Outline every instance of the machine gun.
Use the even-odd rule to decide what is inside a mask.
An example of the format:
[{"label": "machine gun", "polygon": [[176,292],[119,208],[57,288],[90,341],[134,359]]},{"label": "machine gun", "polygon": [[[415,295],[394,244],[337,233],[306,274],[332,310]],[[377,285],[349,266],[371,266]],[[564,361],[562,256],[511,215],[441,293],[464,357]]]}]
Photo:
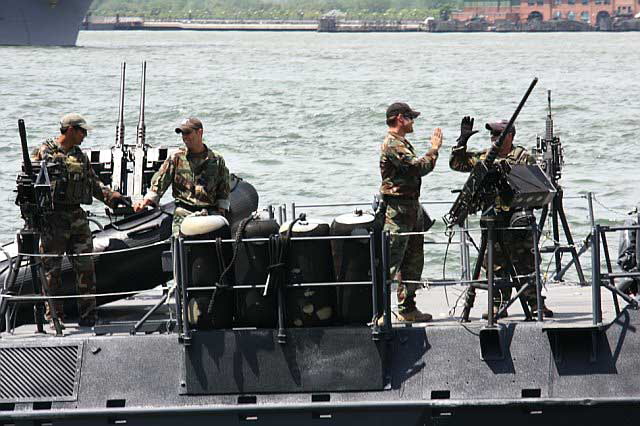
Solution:
[{"label": "machine gun", "polygon": [[480,210],[485,210],[493,204],[495,197],[505,186],[504,176],[519,166],[511,167],[507,170],[498,170],[494,165],[495,160],[503,144],[506,137],[510,132],[521,110],[539,79],[534,78],[507,125],[500,134],[498,139],[492,146],[485,160],[476,163],[467,180],[450,210],[443,218],[448,228],[463,224],[468,216]]},{"label": "machine gun", "polygon": [[[19,270],[21,266],[23,257],[28,257],[33,279],[34,293],[38,294],[42,293],[48,294],[44,270],[41,260],[33,255],[38,254],[41,234],[46,228],[48,219],[53,210],[53,194],[50,175],[55,176],[61,173],[58,165],[47,164],[43,159],[38,169],[34,168],[29,156],[26,129],[24,120],[20,119],[18,125],[23,157],[23,168],[17,179],[17,191],[16,204],[20,207],[21,215],[24,220],[24,227],[18,232],[17,239],[19,255],[14,263]],[[35,321],[37,325],[38,332],[44,332],[43,326],[44,320],[44,305],[37,302],[34,306]],[[55,309],[51,309],[53,320],[57,335],[62,335],[62,330],[56,314]],[[17,277],[18,271],[14,270],[9,277],[13,282]],[[6,310],[6,304],[0,306],[0,314]],[[11,282],[8,288],[14,287]]]},{"label": "machine gun", "polygon": [[43,229],[48,214],[52,213],[53,207],[51,186],[46,162],[43,161],[37,173],[33,166],[28,151],[26,130],[24,120],[20,119],[18,122],[18,126],[23,156],[23,165],[22,170],[17,179],[17,195],[15,203],[20,207],[21,215],[25,223],[24,229],[39,231]]},{"label": "machine gun", "polygon": [[[116,135],[114,147],[106,150],[92,150],[90,156],[92,166],[103,183],[110,186],[122,194],[140,198],[146,193],[153,175],[159,168],[170,152],[167,148],[150,148],[146,143],[145,104],[146,100],[146,60],[142,65],[140,104],[140,110],[135,144],[125,144],[124,110],[126,63],[122,63],[121,72],[118,120],[116,127]],[[125,208],[115,208],[107,213],[117,216],[132,214],[132,210],[129,206]],[[128,179],[132,174],[132,180]]]},{"label": "machine gun", "polygon": [[[545,134],[544,138],[537,137],[536,147],[533,152],[539,165],[557,190],[552,199],[543,207],[538,225],[540,236],[548,216],[552,217],[553,246],[541,249],[542,253],[554,253],[556,271],[554,279],[560,282],[568,268],[562,266],[562,253],[570,253],[572,258],[569,264],[574,263],[579,280],[582,285],[586,285],[579,258],[585,251],[577,252],[563,206],[563,191],[559,183],[562,173],[562,168],[564,164],[563,150],[560,138],[554,135],[554,127],[551,106],[551,92],[549,89],[547,93],[548,111],[545,124]],[[567,245],[560,245],[560,223],[563,229]],[[587,241],[591,240],[589,235]]]},{"label": "machine gun", "polygon": [[545,124],[545,134],[544,138],[538,137],[537,139],[536,148],[532,150],[540,167],[542,168],[557,188],[557,184],[562,174],[562,168],[564,164],[563,151],[560,138],[554,135],[554,128],[551,105],[551,90],[548,90],[548,112]]}]

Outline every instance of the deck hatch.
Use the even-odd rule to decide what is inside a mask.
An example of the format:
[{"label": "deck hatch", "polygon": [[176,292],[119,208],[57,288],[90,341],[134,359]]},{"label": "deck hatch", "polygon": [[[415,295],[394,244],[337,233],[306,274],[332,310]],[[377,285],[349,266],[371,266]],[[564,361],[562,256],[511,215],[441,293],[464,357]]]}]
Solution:
[{"label": "deck hatch", "polygon": [[0,402],[58,401],[76,400],[77,392],[80,358],[81,350],[80,345],[57,345],[55,346],[36,346],[4,347],[0,348]]}]

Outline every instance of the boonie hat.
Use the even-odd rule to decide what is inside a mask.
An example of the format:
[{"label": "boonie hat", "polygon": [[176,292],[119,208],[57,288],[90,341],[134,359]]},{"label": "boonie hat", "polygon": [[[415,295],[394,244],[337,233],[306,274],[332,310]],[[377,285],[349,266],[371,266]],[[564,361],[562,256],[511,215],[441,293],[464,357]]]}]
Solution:
[{"label": "boonie hat", "polygon": [[[492,132],[502,132],[507,126],[509,122],[508,120],[504,119],[502,120],[496,121],[494,122],[486,123],[485,128],[488,130]],[[510,134],[511,133],[515,136],[516,133],[515,124],[511,126]]]},{"label": "boonie hat", "polygon": [[196,130],[203,129],[203,127],[202,123],[199,119],[192,117],[184,119],[175,129],[176,134],[181,134],[183,130]]},{"label": "boonie hat", "polygon": [[60,126],[63,130],[69,127],[80,127],[86,130],[93,130],[93,127],[88,124],[84,117],[79,114],[75,113],[70,113],[63,116],[60,121]]},{"label": "boonie hat", "polygon": [[386,115],[387,119],[394,118],[398,116],[398,115],[402,115],[410,117],[416,119],[421,113],[412,109],[408,104],[399,102],[397,102],[390,105],[387,109]]}]

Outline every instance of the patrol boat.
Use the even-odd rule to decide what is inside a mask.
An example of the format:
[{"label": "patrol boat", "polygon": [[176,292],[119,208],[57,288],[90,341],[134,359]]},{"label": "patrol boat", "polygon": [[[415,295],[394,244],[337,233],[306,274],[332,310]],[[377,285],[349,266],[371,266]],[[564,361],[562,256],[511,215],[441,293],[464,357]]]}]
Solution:
[{"label": "patrol boat", "polygon": [[[327,424],[344,425],[399,424],[426,425],[484,423],[510,421],[519,424],[613,423],[628,424],[640,399],[639,360],[640,338],[635,331],[640,324],[637,300],[614,288],[620,276],[640,276],[638,272],[613,273],[606,235],[629,227],[600,226],[590,209],[593,221],[591,287],[549,286],[549,299],[559,311],[553,319],[522,321],[527,313],[496,322],[491,314],[488,320],[460,323],[453,314],[426,324],[393,324],[391,311],[392,287],[388,271],[390,236],[380,230],[378,208],[348,212],[354,205],[293,205],[289,208],[268,208],[263,214],[252,214],[232,226],[223,217],[186,217],[179,238],[173,240],[163,268],[175,277],[169,288],[100,307],[101,324],[91,329],[70,326],[60,335],[38,333],[33,324],[12,328],[0,335],[0,421],[4,424],[217,424]],[[465,228],[459,228],[462,276],[449,283],[432,283],[427,298],[424,291],[417,301],[419,308],[436,313],[445,311],[445,291],[460,292],[475,280],[468,280],[469,262]],[[8,305],[31,302],[42,303],[47,297],[2,294]],[[332,224],[312,219],[317,207],[334,212]]]},{"label": "patrol boat", "polygon": [[1,0],[0,5],[0,45],[8,45],[21,46],[25,45],[44,46],[75,46],[82,21],[93,0]]}]

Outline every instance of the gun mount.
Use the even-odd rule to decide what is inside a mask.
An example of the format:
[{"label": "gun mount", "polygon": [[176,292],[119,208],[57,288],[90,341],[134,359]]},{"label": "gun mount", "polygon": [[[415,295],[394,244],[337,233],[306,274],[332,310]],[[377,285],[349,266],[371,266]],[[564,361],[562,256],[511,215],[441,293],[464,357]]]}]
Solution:
[{"label": "gun mount", "polygon": [[[545,134],[544,138],[537,137],[536,147],[533,152],[540,167],[546,174],[553,185],[558,190],[543,208],[538,223],[538,228],[541,234],[548,216],[552,218],[553,246],[541,249],[543,253],[550,252],[554,253],[556,271],[554,279],[561,281],[567,269],[562,267],[562,253],[570,253],[572,257],[571,261],[575,266],[579,281],[582,285],[586,284],[579,258],[581,253],[577,251],[563,207],[563,191],[559,183],[562,173],[562,168],[564,164],[563,150],[559,136],[555,136],[551,105],[551,92],[549,89],[547,93],[548,111],[545,124]],[[567,244],[560,244],[560,225],[562,226]]]},{"label": "gun mount", "polygon": [[[137,127],[135,144],[125,144],[124,108],[126,63],[122,63],[121,72],[118,120],[114,145],[111,149],[95,150],[90,151],[90,160],[92,166],[102,182],[123,194],[138,198],[144,196],[150,184],[151,178],[168,156],[170,150],[164,147],[152,148],[146,144],[145,106],[146,94],[146,60],[142,64],[140,104],[139,118]],[[116,209],[112,211],[115,215],[128,214],[131,208],[121,210]]]}]

